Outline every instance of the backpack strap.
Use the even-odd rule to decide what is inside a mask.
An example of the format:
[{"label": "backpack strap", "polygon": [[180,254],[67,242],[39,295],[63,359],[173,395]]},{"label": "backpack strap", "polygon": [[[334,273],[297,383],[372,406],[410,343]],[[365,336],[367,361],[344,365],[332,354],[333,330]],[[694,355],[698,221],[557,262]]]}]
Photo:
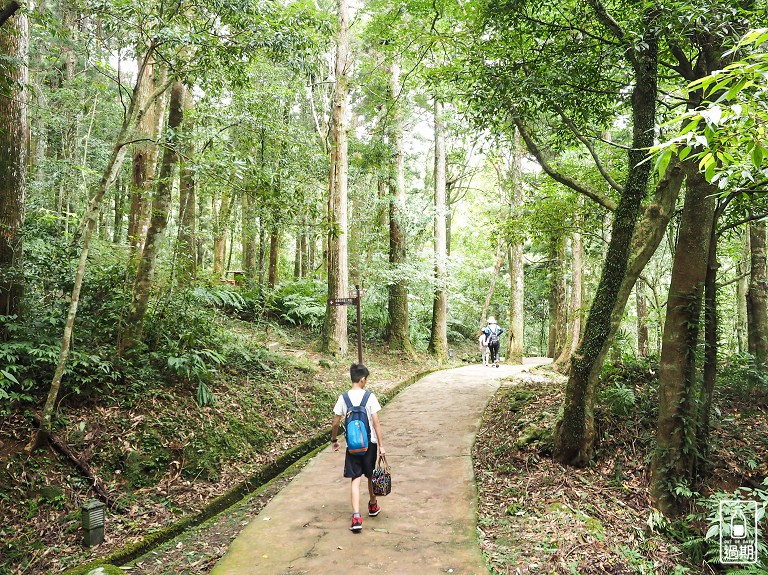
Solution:
[{"label": "backpack strap", "polygon": [[349,397],[348,393],[344,392],[342,395],[347,407],[347,410],[352,410],[350,409],[354,406],[353,405]]},{"label": "backpack strap", "polygon": [[369,397],[370,397],[371,393],[370,391],[366,391],[364,394],[364,395],[360,404],[361,407],[365,407]]}]

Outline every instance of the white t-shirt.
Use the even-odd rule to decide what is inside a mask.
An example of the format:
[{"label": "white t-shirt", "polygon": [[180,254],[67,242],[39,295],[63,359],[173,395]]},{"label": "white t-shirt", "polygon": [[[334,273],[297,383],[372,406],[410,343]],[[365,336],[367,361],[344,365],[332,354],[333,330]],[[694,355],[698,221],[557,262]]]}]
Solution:
[{"label": "white t-shirt", "polygon": [[[381,411],[381,406],[375,394],[372,391],[365,406],[368,415],[368,419],[371,432],[371,443],[378,443],[376,433],[373,424],[371,415]],[[352,405],[359,405],[362,401],[366,389],[349,389],[348,394]],[[335,415],[340,415],[344,421],[347,410],[346,402],[344,400],[343,395],[340,395],[336,403],[333,411]]]}]

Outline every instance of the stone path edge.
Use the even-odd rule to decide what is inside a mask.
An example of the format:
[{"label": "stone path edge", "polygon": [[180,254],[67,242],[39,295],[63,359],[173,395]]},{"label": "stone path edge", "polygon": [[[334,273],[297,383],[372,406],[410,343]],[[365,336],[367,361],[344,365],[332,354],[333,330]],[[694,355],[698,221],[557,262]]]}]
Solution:
[{"label": "stone path edge", "polygon": [[[237,485],[214,499],[195,514],[184,518],[146,536],[141,540],[125,546],[104,557],[95,559],[64,571],[61,575],[85,575],[95,568],[108,565],[121,566],[140,560],[145,555],[185,533],[215,519],[233,507],[265,490],[284,475],[299,471],[313,457],[327,446],[331,428],[329,427],[301,444],[286,452],[272,463],[264,466]],[[383,407],[401,392],[421,379],[435,372],[453,368],[447,367],[440,369],[431,369],[419,372],[404,379],[379,395]]]}]

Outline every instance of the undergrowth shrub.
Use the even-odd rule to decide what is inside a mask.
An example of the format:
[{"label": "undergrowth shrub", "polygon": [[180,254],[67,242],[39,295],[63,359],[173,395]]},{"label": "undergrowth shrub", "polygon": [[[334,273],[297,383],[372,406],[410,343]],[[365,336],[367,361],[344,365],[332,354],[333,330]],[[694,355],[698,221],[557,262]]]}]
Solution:
[{"label": "undergrowth shrub", "polygon": [[758,395],[764,398],[768,398],[768,371],[756,363],[754,356],[747,353],[735,353],[725,358],[717,380],[719,389],[728,397],[749,401],[753,396]]},{"label": "undergrowth shrub", "polygon": [[325,317],[327,294],[327,287],[325,283],[318,280],[307,278],[279,286],[269,296],[265,304],[279,319],[293,326],[302,326],[317,330],[322,326]]}]

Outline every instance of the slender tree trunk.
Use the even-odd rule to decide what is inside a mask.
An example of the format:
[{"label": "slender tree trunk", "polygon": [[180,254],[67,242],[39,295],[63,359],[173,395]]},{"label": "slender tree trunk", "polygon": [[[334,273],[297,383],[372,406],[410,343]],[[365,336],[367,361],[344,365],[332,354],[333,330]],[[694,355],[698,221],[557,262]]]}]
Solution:
[{"label": "slender tree trunk", "polygon": [[696,411],[697,386],[696,379],[696,352],[703,295],[709,257],[709,246],[718,186],[707,183],[696,162],[687,161],[686,165],[687,179],[687,190],[674,257],[660,363],[659,384],[659,410],[656,440],[651,469],[651,492],[662,513],[674,515],[682,511],[682,500],[674,493],[678,484],[691,485],[695,460],[694,456],[698,415]]},{"label": "slender tree trunk", "polygon": [[637,352],[639,357],[643,358],[647,358],[649,354],[649,344],[648,317],[647,300],[645,294],[645,285],[642,281],[637,283],[635,287],[637,318],[636,326],[637,334]]},{"label": "slender tree trunk", "polygon": [[328,206],[327,267],[328,289],[328,300],[322,335],[322,350],[326,353],[337,354],[342,357],[346,356],[348,347],[347,328],[347,310],[345,306],[332,306],[329,301],[334,298],[347,297],[348,285],[348,237],[347,204],[348,150],[346,111],[347,107],[348,87],[351,59],[349,39],[348,7],[347,0],[337,0],[339,28],[336,45],[335,72],[335,89],[333,99],[332,129],[333,137],[331,151]]},{"label": "slender tree trunk", "polygon": [[307,233],[307,227],[306,220],[303,220],[301,229],[299,250],[301,257],[300,277],[305,279],[308,275],[308,258]]},{"label": "slender tree trunk", "polygon": [[212,201],[212,206],[214,227],[213,273],[223,277],[226,258],[227,248],[227,235],[229,231],[229,225],[234,199],[231,193],[226,189],[222,195],[221,204],[217,210],[217,199],[215,194]]},{"label": "slender tree trunk", "polygon": [[[21,314],[24,288],[22,238],[26,196],[27,157],[29,142],[28,110],[27,99],[29,40],[27,16],[22,11],[9,18],[0,30],[0,56],[4,56],[2,86],[7,93],[0,94],[0,315],[12,316]],[[4,328],[0,328],[0,341],[9,338]]]},{"label": "slender tree trunk", "polygon": [[[514,234],[508,248],[508,254],[510,281],[509,314],[510,327],[509,332],[507,355],[507,362],[513,364],[523,364],[525,318],[524,311],[524,256],[523,247],[524,237],[520,234]],[[521,168],[523,149],[520,143],[520,132],[516,130],[514,136],[514,142],[510,174],[511,178],[510,195],[510,214],[512,218],[518,217],[523,207],[523,184],[521,174]]]},{"label": "slender tree trunk", "polygon": [[190,284],[196,277],[196,259],[195,255],[196,237],[196,188],[194,174],[190,166],[194,156],[194,145],[192,141],[192,125],[190,119],[193,103],[191,90],[185,90],[183,120],[183,130],[185,138],[179,163],[179,224],[177,249],[178,261],[177,281],[179,285],[185,286]]},{"label": "slender tree trunk", "polygon": [[435,128],[435,164],[434,169],[435,191],[434,203],[435,207],[434,238],[435,264],[434,263],[435,282],[431,334],[428,351],[441,363],[447,360],[447,293],[446,289],[447,271],[446,203],[446,153],[442,103],[435,97],[434,106]]},{"label": "slender tree trunk", "polygon": [[710,415],[717,375],[718,343],[717,286],[716,278],[719,265],[717,259],[717,226],[720,217],[725,208],[726,202],[720,202],[714,213],[710,234],[707,269],[704,290],[705,338],[703,376],[703,382],[699,402],[695,477],[702,477],[709,457]]},{"label": "slender tree trunk", "polygon": [[768,276],[766,268],[766,224],[762,221],[750,223],[749,235],[751,255],[750,280],[747,298],[748,335],[749,351],[754,357],[756,363],[762,370],[768,360]]},{"label": "slender tree trunk", "polygon": [[133,286],[131,306],[126,321],[126,325],[120,347],[121,355],[141,342],[144,321],[148,305],[159,250],[168,222],[171,205],[171,194],[173,186],[174,173],[178,158],[177,135],[183,120],[183,107],[185,88],[182,82],[176,80],[172,87],[170,100],[168,126],[169,133],[163,155],[159,179],[157,183],[152,204],[152,213],[146,239],[140,258],[135,281]]},{"label": "slender tree trunk", "polygon": [[567,311],[566,296],[567,288],[565,274],[565,237],[552,237],[550,245],[550,255],[551,267],[550,271],[549,322],[548,356],[555,359],[559,356],[563,349],[565,344],[567,325]]},{"label": "slender tree trunk", "polygon": [[567,375],[570,370],[572,356],[578,349],[581,333],[583,310],[582,311],[584,293],[583,270],[584,261],[583,256],[583,247],[581,233],[577,230],[580,223],[580,217],[577,211],[574,220],[576,228],[572,236],[572,287],[570,308],[571,326],[566,344],[561,354],[554,363],[557,369]]},{"label": "slender tree trunk", "polygon": [[123,178],[118,177],[115,185],[114,208],[113,234],[112,241],[115,244],[121,244],[124,212],[124,207],[126,196],[126,191]]},{"label": "slender tree trunk", "polygon": [[299,227],[296,231],[295,241],[294,262],[293,276],[294,280],[298,280],[301,276],[302,256],[301,243],[302,231]]},{"label": "slender tree trunk", "polygon": [[136,130],[147,106],[167,89],[167,83],[159,87],[144,105],[137,105],[138,95],[138,86],[146,69],[146,57],[137,73],[137,85],[134,90],[119,133],[109,158],[106,164],[95,195],[90,201],[83,219],[78,229],[75,241],[83,236],[83,243],[70,298],[70,305],[65,324],[59,356],[45,405],[40,419],[41,423],[39,429],[34,433],[25,449],[30,451],[47,442],[50,432],[53,412],[70,351],[70,346],[89,249],[102,201],[107,189],[113,183],[125,157],[127,143],[132,132]]},{"label": "slender tree trunk", "polygon": [[738,349],[739,353],[749,353],[748,338],[748,321],[747,296],[749,285],[749,271],[751,252],[749,241],[749,232],[747,230],[743,237],[742,246],[742,253],[736,269],[739,279],[736,285],[736,308],[737,312],[736,321],[736,332]]},{"label": "slender tree trunk", "polygon": [[614,214],[612,232],[598,288],[586,322],[584,336],[578,349],[572,360],[572,367],[566,389],[563,414],[556,427],[554,457],[563,464],[585,465],[592,459],[595,439],[594,410],[595,393],[600,370],[618,325],[619,307],[622,313],[636,276],[632,279],[625,297],[622,292],[631,276],[627,273],[635,228],[641,213],[642,202],[646,195],[650,168],[649,162],[643,162],[648,148],[653,145],[657,88],[658,40],[650,34],[645,40],[644,47],[634,51],[633,64],[635,75],[635,82],[632,93],[633,140],[629,156],[629,171],[623,194]]},{"label": "slender tree trunk", "polygon": [[276,286],[278,279],[279,246],[279,231],[275,228],[270,234],[269,268],[268,273],[268,286],[271,290]]},{"label": "slender tree trunk", "polygon": [[402,224],[405,213],[405,157],[403,136],[400,73],[399,65],[394,62],[389,67],[390,95],[392,108],[390,112],[390,144],[393,148],[393,160],[390,167],[389,214],[389,256],[390,268],[396,277],[388,286],[388,300],[389,322],[387,329],[389,348],[393,351],[402,351],[410,355],[415,353],[410,339],[409,330],[408,280],[401,268],[407,263],[407,241]]},{"label": "slender tree trunk", "polygon": [[242,240],[242,254],[243,260],[242,265],[246,277],[252,279],[257,277],[258,263],[257,230],[257,220],[255,208],[256,198],[252,190],[247,190],[243,193],[242,200],[242,215],[243,219]]},{"label": "slender tree trunk", "polygon": [[258,282],[261,287],[264,284],[265,274],[266,242],[266,232],[264,219],[260,217],[259,228],[258,264]]}]

